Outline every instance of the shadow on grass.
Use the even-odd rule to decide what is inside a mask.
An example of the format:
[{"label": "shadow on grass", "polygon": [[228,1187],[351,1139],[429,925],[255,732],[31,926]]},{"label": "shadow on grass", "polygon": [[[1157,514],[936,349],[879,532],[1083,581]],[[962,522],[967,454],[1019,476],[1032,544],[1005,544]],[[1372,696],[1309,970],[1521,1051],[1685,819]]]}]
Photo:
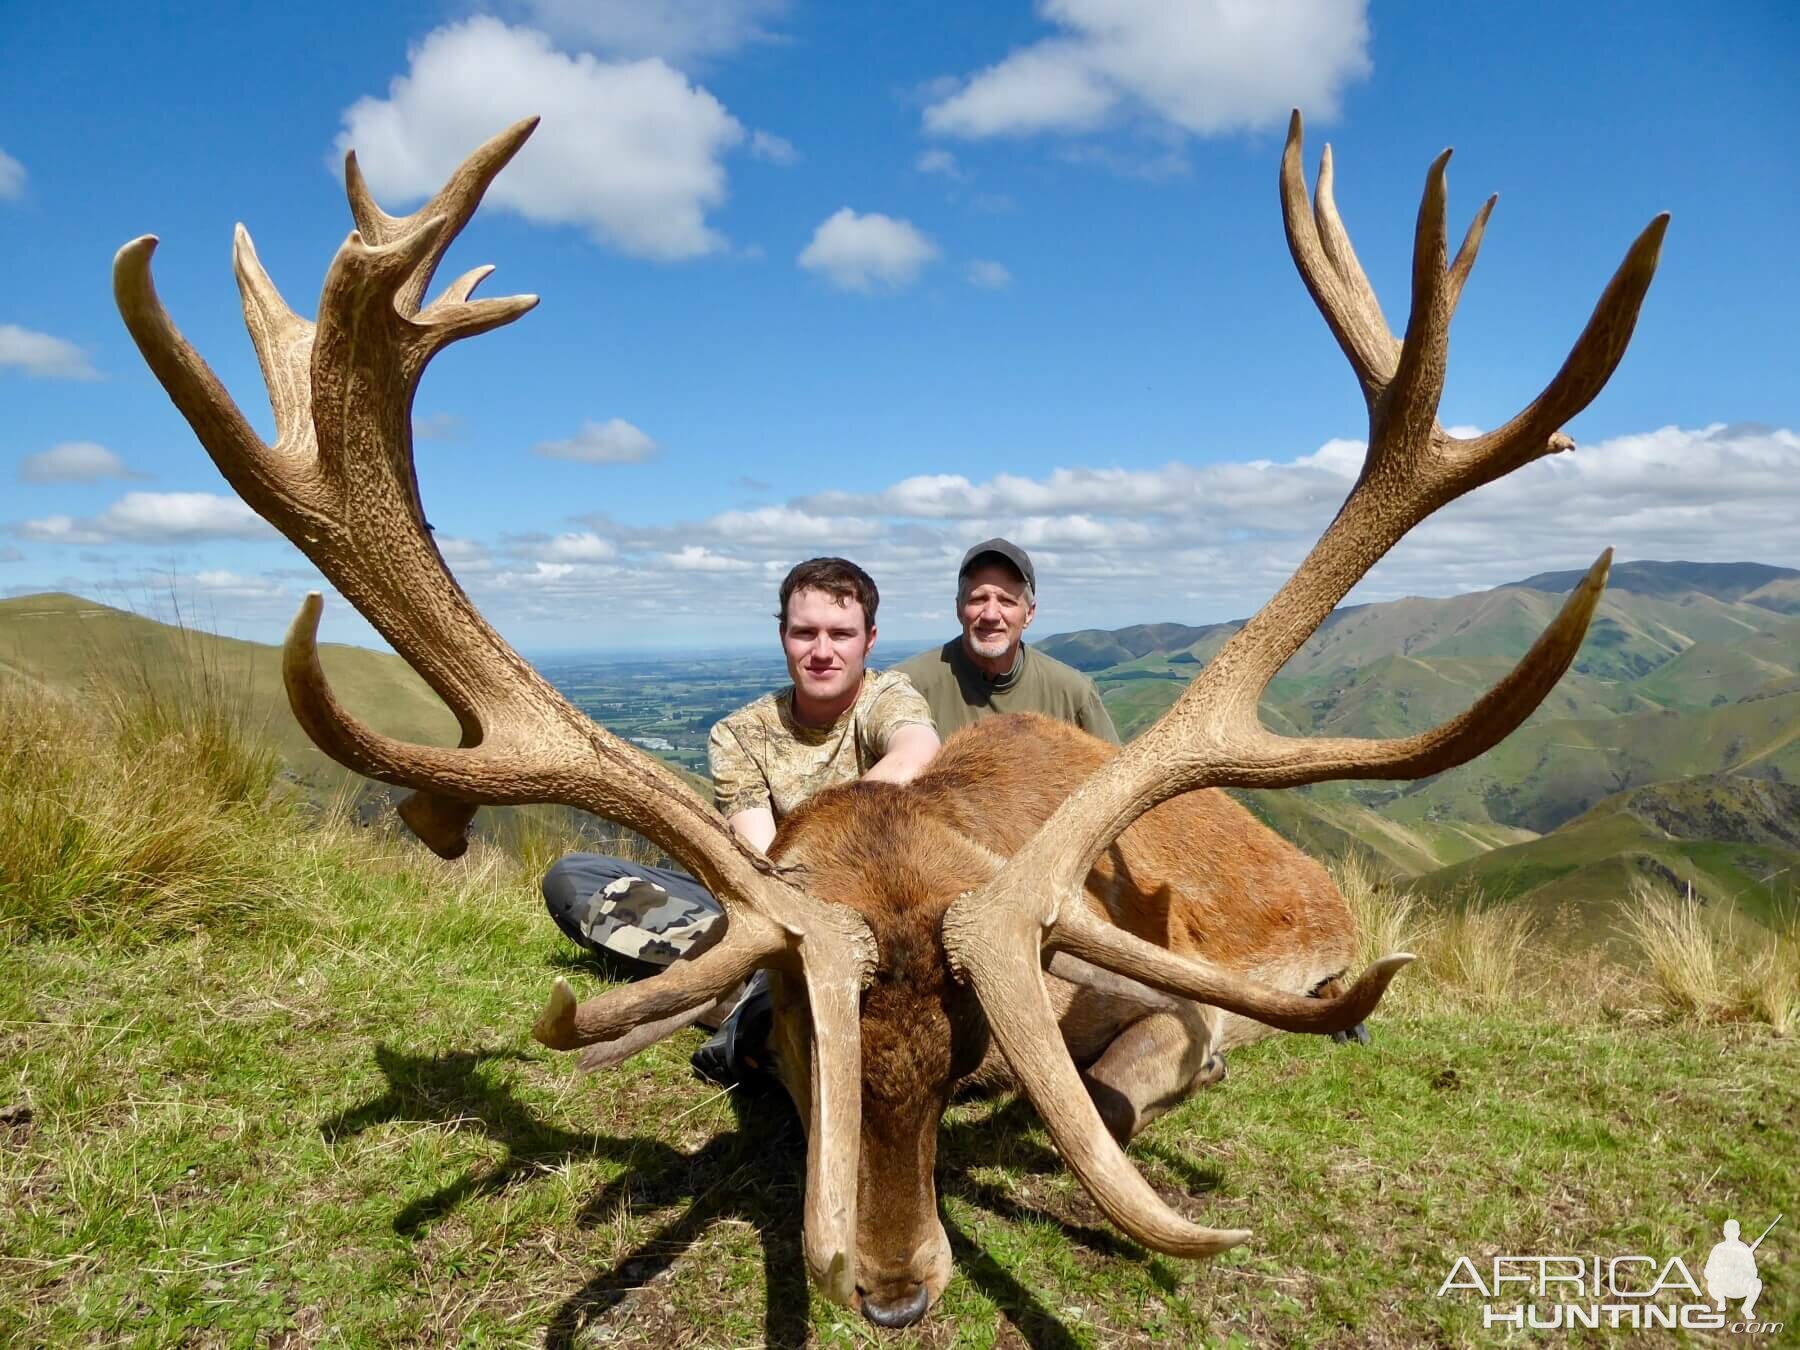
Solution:
[{"label": "shadow on grass", "polygon": [[405,1205],[393,1219],[394,1231],[411,1238],[473,1198],[499,1193],[558,1169],[571,1159],[597,1157],[624,1163],[628,1169],[583,1205],[577,1221],[586,1228],[606,1221],[621,1207],[657,1209],[689,1200],[686,1209],[620,1261],[573,1292],[552,1316],[545,1332],[548,1347],[573,1345],[580,1332],[635,1291],[662,1276],[713,1223],[738,1218],[754,1227],[762,1243],[768,1299],[763,1338],[770,1345],[800,1345],[808,1338],[809,1300],[800,1236],[803,1149],[798,1121],[780,1092],[734,1092],[730,1099],[739,1126],[690,1156],[652,1138],[623,1138],[564,1130],[541,1121],[506,1086],[488,1080],[484,1065],[534,1059],[518,1050],[481,1049],[415,1057],[378,1044],[374,1055],[389,1084],[383,1095],[321,1123],[321,1133],[331,1142],[388,1121],[449,1120],[476,1127],[506,1150],[497,1165],[466,1173],[449,1185]]},{"label": "shadow on grass", "polygon": [[[803,1345],[810,1337],[809,1290],[801,1243],[804,1173],[804,1135],[786,1095],[777,1087],[739,1089],[728,1098],[738,1126],[690,1156],[652,1137],[618,1137],[570,1131],[544,1123],[504,1085],[489,1080],[486,1065],[534,1060],[532,1055],[511,1049],[476,1049],[437,1055],[412,1055],[378,1044],[373,1053],[388,1083],[385,1093],[320,1123],[323,1138],[332,1143],[389,1121],[438,1120],[476,1128],[505,1150],[497,1165],[467,1172],[446,1187],[408,1202],[392,1220],[396,1233],[412,1238],[471,1199],[492,1195],[555,1172],[572,1159],[595,1157],[620,1162],[627,1169],[584,1202],[576,1221],[585,1228],[607,1223],[620,1209],[657,1210],[688,1202],[681,1212],[611,1267],[573,1291],[551,1316],[545,1332],[548,1347],[573,1346],[584,1331],[635,1292],[666,1276],[689,1248],[719,1220],[740,1219],[755,1229],[762,1247],[767,1296],[763,1341],[771,1346]],[[1053,1222],[1070,1241],[1108,1258],[1146,1262],[1151,1254],[1109,1229],[1074,1220],[973,1175],[978,1168],[1000,1168],[1027,1178],[1061,1171],[1060,1157],[1028,1135],[1035,1115],[1023,1099],[1010,1099],[977,1120],[945,1124],[940,1143],[940,1188],[1010,1222]],[[945,1221],[958,1271],[992,1300],[1028,1343],[1058,1349],[1080,1343],[1035,1294],[953,1222]],[[1156,1151],[1198,1190],[1217,1185],[1217,1174]]]}]

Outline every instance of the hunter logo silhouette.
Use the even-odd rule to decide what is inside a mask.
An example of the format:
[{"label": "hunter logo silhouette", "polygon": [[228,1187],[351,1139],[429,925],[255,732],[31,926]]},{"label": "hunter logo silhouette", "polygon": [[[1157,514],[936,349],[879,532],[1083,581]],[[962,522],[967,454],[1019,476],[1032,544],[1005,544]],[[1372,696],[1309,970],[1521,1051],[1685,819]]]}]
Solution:
[{"label": "hunter logo silhouette", "polygon": [[1713,1246],[1702,1271],[1708,1295],[1715,1300],[1718,1310],[1723,1311],[1728,1301],[1743,1300],[1741,1310],[1745,1318],[1754,1317],[1754,1306],[1762,1289],[1754,1254],[1756,1249],[1783,1216],[1779,1215],[1754,1243],[1746,1245],[1739,1239],[1740,1227],[1734,1218],[1723,1224],[1723,1240]]}]

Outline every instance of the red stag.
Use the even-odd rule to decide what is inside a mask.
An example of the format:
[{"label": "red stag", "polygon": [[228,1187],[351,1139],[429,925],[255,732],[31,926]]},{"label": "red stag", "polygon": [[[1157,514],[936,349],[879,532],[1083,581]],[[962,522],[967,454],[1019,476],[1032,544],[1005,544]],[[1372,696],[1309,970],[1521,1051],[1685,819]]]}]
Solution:
[{"label": "red stag", "polygon": [[1119,1143],[1220,1068],[1217,1052],[1261,1025],[1314,1033],[1347,1029],[1368,1014],[1407,955],[1390,956],[1346,983],[1354,922],[1321,870],[1211,787],[1287,787],[1339,778],[1407,778],[1440,772],[1488,750],[1526,719],[1571,662],[1605,584],[1606,554],[1517,667],[1461,716],[1425,734],[1394,740],[1292,739],[1267,732],[1256,715],[1265,685],[1373,564],[1428,514],[1472,489],[1572,444],[1558,429],[1597,395],[1622,357],[1656,264],[1667,216],[1658,216],[1633,244],[1563,366],[1538,398],[1504,426],[1469,439],[1448,436],[1437,422],[1450,320],[1475,259],[1492,199],[1447,260],[1444,153],[1429,171],[1415,235],[1411,307],[1403,340],[1393,337],[1334,207],[1329,149],[1309,201],[1295,114],[1280,171],[1287,240],[1304,282],[1360,380],[1371,418],[1365,467],[1339,513],[1294,575],[1207,666],[1155,726],[1116,754],[1079,733],[1035,718],[994,719],[956,737],[915,785],[856,784],[823,794],[786,821],[766,858],[737,842],[722,818],[662,766],[580,714],[491,628],[450,574],[424,523],[411,453],[411,406],[424,366],[441,347],[519,318],[536,297],[471,298],[489,267],[465,273],[427,305],[424,293],[447,247],[536,122],[524,121],[486,143],[413,215],[391,217],[374,204],[351,154],[345,180],[356,227],[330,265],[314,323],[286,307],[239,227],[233,257],[243,305],[274,408],[278,439],[265,445],[160,305],[149,277],[153,236],[127,243],[115,260],[116,301],[146,360],[235,490],[300,548],[458,715],[458,749],[400,743],[350,718],[327,688],[314,649],[321,597],[309,595],[287,635],[283,672],[296,717],[325,752],[363,775],[414,789],[401,814],[429,847],[455,857],[480,803],[563,802],[623,824],[663,846],[723,901],[730,917],[726,938],[697,958],[580,1004],[559,980],[535,1034],[593,1066],[616,1063],[673,1031],[760,967],[774,973],[777,1059],[808,1134],[803,1251],[826,1295],[890,1326],[922,1317],[951,1274],[932,1178],[937,1123],[953,1086],[971,1073],[1010,1078],[1032,1099],[1066,1162],[1116,1225],[1154,1251],[1201,1257],[1246,1240],[1246,1231],[1200,1228],[1171,1211],[1129,1163]]}]

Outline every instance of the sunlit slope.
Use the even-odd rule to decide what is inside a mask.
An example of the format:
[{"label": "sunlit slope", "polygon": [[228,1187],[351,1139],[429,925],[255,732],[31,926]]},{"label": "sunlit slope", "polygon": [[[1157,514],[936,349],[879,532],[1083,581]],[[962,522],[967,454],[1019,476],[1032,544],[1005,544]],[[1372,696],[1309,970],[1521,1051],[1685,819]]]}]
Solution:
[{"label": "sunlit slope", "polygon": [[1586,910],[1592,920],[1612,920],[1638,878],[1688,888],[1709,905],[1729,906],[1751,918],[1766,920],[1800,893],[1800,786],[1733,776],[1709,775],[1632,789],[1612,796],[1541,838],[1503,847],[1416,878],[1419,889],[1447,898],[1476,893],[1489,900],[1516,900],[1546,909],[1568,904]]},{"label": "sunlit slope", "polygon": [[[255,719],[266,725],[288,765],[303,777],[319,775],[336,782],[337,769],[315,748],[292,716],[281,681],[279,648],[165,624],[72,595],[51,593],[0,601],[0,669],[78,695],[91,691],[99,679],[143,679],[155,690],[177,696],[199,679],[217,680],[228,693],[244,698]],[[412,669],[396,655],[346,645],[322,644],[319,657],[336,695],[351,713],[388,735],[441,746],[458,743],[456,719]]]}]

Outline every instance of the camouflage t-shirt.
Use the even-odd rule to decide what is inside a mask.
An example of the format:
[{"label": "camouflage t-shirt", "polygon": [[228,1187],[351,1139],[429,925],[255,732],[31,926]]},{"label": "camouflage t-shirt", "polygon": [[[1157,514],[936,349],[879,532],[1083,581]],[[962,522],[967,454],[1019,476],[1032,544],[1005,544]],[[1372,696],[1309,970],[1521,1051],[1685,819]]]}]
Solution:
[{"label": "camouflage t-shirt", "polygon": [[709,741],[709,761],[717,808],[726,817],[761,806],[769,806],[777,822],[824,788],[856,780],[883,757],[895,732],[907,725],[933,726],[930,712],[923,698],[903,674],[867,670],[857,699],[830,727],[816,728],[803,725],[794,718],[792,685],[763,697],[730,714],[713,727]]}]

